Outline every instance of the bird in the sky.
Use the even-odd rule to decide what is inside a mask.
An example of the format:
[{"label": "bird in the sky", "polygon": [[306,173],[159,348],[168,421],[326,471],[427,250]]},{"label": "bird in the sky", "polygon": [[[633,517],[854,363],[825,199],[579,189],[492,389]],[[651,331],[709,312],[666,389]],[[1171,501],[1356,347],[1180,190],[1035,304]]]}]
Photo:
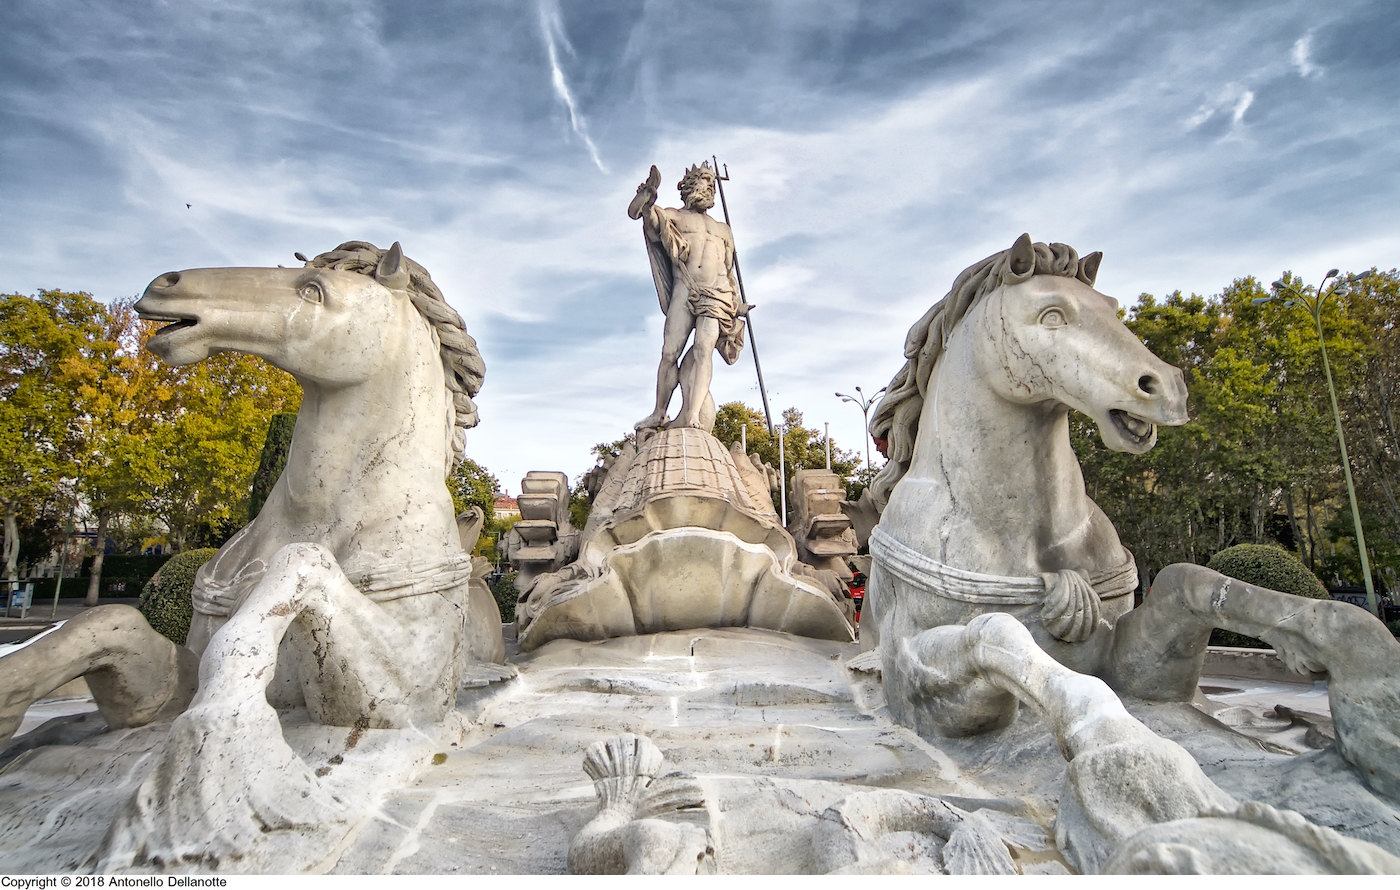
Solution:
[{"label": "bird in the sky", "polygon": [[187,209],[189,209],[191,208],[191,204],[187,203],[186,204]]}]

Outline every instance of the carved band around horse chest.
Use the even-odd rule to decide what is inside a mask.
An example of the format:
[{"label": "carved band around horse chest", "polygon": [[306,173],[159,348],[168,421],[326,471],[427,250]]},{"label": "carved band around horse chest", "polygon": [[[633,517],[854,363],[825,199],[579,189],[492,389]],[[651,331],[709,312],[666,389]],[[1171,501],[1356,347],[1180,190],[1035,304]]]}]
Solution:
[{"label": "carved band around horse chest", "polygon": [[[940,562],[907,546],[877,526],[871,534],[870,551],[883,567],[919,589],[947,599],[968,603],[1006,607],[1037,605],[1044,601],[1047,583],[1039,576],[1001,576],[963,570]],[[1138,581],[1134,557],[1123,547],[1123,562],[1087,578],[1101,601],[1129,594],[1136,589]]]}]

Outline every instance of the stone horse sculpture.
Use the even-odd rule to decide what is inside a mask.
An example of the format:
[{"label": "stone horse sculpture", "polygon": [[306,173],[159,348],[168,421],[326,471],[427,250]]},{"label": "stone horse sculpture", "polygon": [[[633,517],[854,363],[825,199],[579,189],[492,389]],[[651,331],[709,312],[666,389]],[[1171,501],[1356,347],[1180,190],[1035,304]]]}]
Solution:
[{"label": "stone horse sculpture", "polygon": [[304,706],[313,725],[350,728],[342,744],[348,753],[370,729],[407,730],[424,737],[452,708],[464,669],[472,662],[501,662],[504,654],[498,611],[461,540],[444,477],[464,454],[465,430],[478,422],[474,403],[485,369],[475,344],[424,269],[404,256],[397,242],[388,251],[351,241],[296,268],[197,269],[160,275],[135,306],[142,318],[169,321],[149,340],[149,349],[173,365],[191,364],[225,349],[255,354],[294,375],[305,391],[285,470],[256,519],[232,538],[197,575],[189,647],[201,655],[199,692],[176,720],[150,774],[109,831],[98,857],[99,867],[229,863],[281,828],[299,832],[349,818],[350,798],[333,776],[346,755],[322,751],[323,766],[314,770],[284,739],[277,712]]},{"label": "stone horse sculpture", "polygon": [[956,645],[981,647],[976,617],[997,611],[1017,618],[1044,652],[1074,671],[1103,677],[1120,692],[1151,700],[1189,701],[1195,692],[1211,629],[1220,627],[1263,638],[1295,669],[1331,672],[1330,696],[1340,750],[1373,789],[1400,799],[1400,646],[1370,614],[1345,604],[1306,600],[1234,581],[1200,566],[1174,565],[1162,570],[1142,609],[1132,610],[1137,568],[1108,518],[1088,496],[1067,429],[1071,407],[1094,419],[1107,447],[1140,454],[1154,446],[1157,426],[1187,422],[1186,388],[1180,371],[1158,360],[1116,316],[1117,301],[1093,289],[1101,253],[1080,258],[1069,245],[1034,243],[1023,234],[1013,246],[963,270],[948,294],[911,329],[905,345],[906,361],[871,423],[871,434],[888,442],[889,462],[872,487],[883,513],[869,540],[873,562],[867,591],[865,649],[878,649],[886,695],[895,718],[925,734],[962,735],[1003,727],[1015,717],[1018,697],[1002,689],[939,681],[939,656],[955,638],[933,629],[967,625]]}]

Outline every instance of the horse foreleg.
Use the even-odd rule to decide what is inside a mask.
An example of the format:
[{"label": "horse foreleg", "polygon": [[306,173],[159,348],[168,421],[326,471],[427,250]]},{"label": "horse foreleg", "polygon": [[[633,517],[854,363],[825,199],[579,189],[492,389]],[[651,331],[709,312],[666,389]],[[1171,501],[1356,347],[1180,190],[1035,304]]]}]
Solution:
[{"label": "horse foreleg", "polygon": [[1015,618],[1003,613],[986,613],[961,626],[949,625],[927,630],[902,642],[902,668],[915,677],[923,708],[932,710],[945,735],[967,735],[1005,726],[1015,717],[1018,701],[1025,701],[1044,715],[1065,758],[1072,760],[1081,750],[1111,744],[1146,731],[1125,709],[1103,680],[1075,672],[1056,661],[1040,647],[1028,629]]},{"label": "horse foreleg", "polygon": [[149,775],[116,817],[97,854],[100,870],[138,863],[162,866],[196,862],[212,867],[235,859],[257,868],[252,849],[277,831],[314,835],[317,829],[345,822],[353,815],[351,806],[328,787],[286,743],[276,710],[267,702],[266,690],[274,675],[280,645],[289,628],[301,615],[328,617],[340,603],[350,610],[363,601],[324,546],[300,543],[279,549],[264,577],[237,612],[212,636],[200,664],[200,689],[190,707],[176,719]]},{"label": "horse foreleg", "polygon": [[160,717],[171,718],[185,708],[196,691],[197,661],[193,653],[154,631],[139,612],[125,604],[95,607],[65,622],[63,626],[0,660],[0,748],[5,745],[22,722],[26,710],[35,701],[73,679],[84,676],[105,722],[113,729],[143,725]]},{"label": "horse foreleg", "polygon": [[[1108,685],[1098,678],[1074,672],[1047,655],[1020,621],[1001,612],[978,616],[965,627],[945,626],[921,633],[908,642],[906,652],[938,677],[938,688],[943,692],[940,719],[954,726],[971,727],[986,723],[987,704],[996,702],[991,689],[1038,709],[1068,764],[1055,825],[1057,843],[1069,862],[1081,871],[1094,872],[1121,842],[1149,825],[1196,816],[1213,808],[1232,807],[1235,801],[1207,779],[1191,756],[1176,744],[1155,735],[1127,711]],[[957,695],[957,686],[973,692]]]},{"label": "horse foreleg", "polygon": [[1309,599],[1250,585],[1197,565],[1175,564],[1160,572],[1144,605],[1118,620],[1109,678],[1122,691],[1145,699],[1187,701],[1195,694],[1211,630],[1218,627],[1260,638],[1273,647],[1285,665],[1295,672],[1326,672],[1329,676],[1329,700],[1340,753],[1357,768],[1367,785],[1393,799],[1400,799],[1400,644],[1373,615],[1350,604]]}]

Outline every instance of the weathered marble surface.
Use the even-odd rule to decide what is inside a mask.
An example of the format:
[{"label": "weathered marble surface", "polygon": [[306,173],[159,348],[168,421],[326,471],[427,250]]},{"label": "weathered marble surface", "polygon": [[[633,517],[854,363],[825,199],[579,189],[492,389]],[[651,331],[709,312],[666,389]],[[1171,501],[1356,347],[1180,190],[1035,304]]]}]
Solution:
[{"label": "weathered marble surface", "polygon": [[1257,588],[1196,565],[1170,565],[1157,574],[1141,608],[1132,608],[1138,569],[1110,521],[1088,495],[1067,431],[1071,408],[1093,419],[1107,447],[1136,454],[1154,446],[1157,425],[1186,422],[1186,390],[1180,371],[1160,361],[1116,316],[1117,301],[1093,289],[1100,255],[1081,257],[1069,245],[1034,243],[1024,234],[1012,246],[965,269],[946,296],[912,327],[905,345],[906,364],[891,382],[871,424],[872,434],[889,442],[890,461],[871,488],[871,501],[884,509],[870,536],[871,567],[862,645],[878,652],[891,709],[899,720],[927,735],[986,732],[1011,722],[1019,699],[1005,690],[958,683],[940,666],[952,652],[935,651],[959,638],[951,631],[1000,613],[1020,621],[1046,654],[1079,674],[1101,677],[1121,694],[1153,701],[1190,701],[1195,694],[1213,627],[1264,638],[1291,669],[1328,674],[1336,748],[1375,792],[1400,797],[1400,646],[1380,622],[1361,610]]},{"label": "weathered marble surface", "polygon": [[[520,675],[512,681],[462,691],[442,734],[429,734],[408,756],[382,762],[373,754],[398,739],[391,730],[368,730],[349,748],[351,730],[311,726],[303,711],[282,714],[283,734],[314,771],[341,756],[327,778],[387,761],[399,772],[376,782],[372,805],[350,824],[340,843],[323,845],[308,869],[338,873],[564,873],[570,843],[599,812],[594,780],[582,768],[588,746],[626,732],[651,739],[665,757],[660,772],[693,776],[705,798],[703,820],[713,849],[707,867],[719,872],[800,873],[820,868],[811,844],[828,810],[857,794],[887,789],[941,801],[963,812],[983,814],[1012,842],[1007,851],[1019,872],[1063,871],[1068,867],[1052,840],[1068,766],[1049,727],[1029,708],[1022,708],[1009,727],[975,737],[929,742],[889,719],[877,675],[845,668],[857,646],[740,628],[694,630],[585,642],[559,640],[511,658]],[[148,752],[169,724],[158,724],[34,751],[0,775],[0,870],[45,872],[81,867],[105,832],[113,812],[147,776]],[[1128,712],[1154,733],[1185,748],[1209,780],[1231,797],[1297,811],[1316,824],[1400,854],[1400,807],[1368,790],[1333,747],[1295,755],[1236,733],[1189,704],[1127,702]],[[882,833],[879,870],[937,868],[948,841],[946,823]],[[887,861],[900,849],[909,852],[900,865]]]},{"label": "weathered marble surface", "polygon": [[[142,762],[150,769],[112,812],[100,846],[87,851],[99,868],[201,868],[256,871],[298,869],[319,860],[360,816],[382,782],[404,778],[419,761],[416,751],[445,718],[469,668],[501,659],[505,653],[496,606],[463,542],[480,529],[472,515],[457,521],[443,479],[464,455],[465,431],[477,423],[475,402],[485,369],[475,344],[426,271],[404,255],[397,243],[385,251],[364,242],[347,242],[299,268],[194,269],[166,273],[154,279],[134,307],[143,319],[166,321],[146,346],[171,365],[189,365],[222,350],[256,354],[295,376],[304,394],[286,465],[258,516],[231,539],[196,575],[186,661],[199,656],[199,691]],[[320,729],[320,747],[303,748],[287,733],[277,710],[299,709]],[[376,749],[378,764],[342,769],[348,752]],[[382,730],[378,744],[356,749],[368,730]],[[476,672],[488,681],[510,675],[499,666]],[[339,753],[328,739],[348,734]]]},{"label": "weathered marble surface", "polygon": [[520,495],[517,501],[522,517],[508,532],[502,542],[506,557],[517,574],[515,583],[518,590],[531,590],[538,576],[558,571],[578,556],[580,531],[571,525],[569,509],[570,489],[567,474],[556,471],[530,471],[521,481]]},{"label": "weathered marble surface", "polygon": [[88,610],[26,646],[0,658],[0,748],[4,748],[22,721],[29,705],[76,679],[84,678],[107,725],[117,728],[139,726],[156,719],[173,717],[186,707],[194,695],[198,679],[198,661],[188,649],[178,647],[153,630],[140,613],[126,605],[107,605]]},{"label": "weathered marble surface", "polygon": [[838,601],[839,588],[796,559],[796,546],[765,500],[757,505],[751,491],[758,471],[752,465],[743,473],[734,455],[705,431],[682,427],[653,433],[635,453],[629,449],[613,463],[594,500],[578,560],[558,572],[539,576],[523,589],[517,612],[522,648],[531,649],[555,638],[590,639],[695,627],[751,626],[829,639],[852,640],[854,631]]},{"label": "weathered marble surface", "polygon": [[[661,309],[666,316],[654,411],[635,426],[639,431],[666,427],[668,406],[678,385],[682,394],[681,410],[672,425],[712,431],[716,409],[710,391],[714,353],[717,349],[728,364],[734,364],[744,344],[744,319],[750,307],[744,304],[736,279],[733,236],[728,225],[707,215],[715,203],[716,172],[707,162],[689,168],[677,186],[684,204],[683,208],[657,208],[655,204],[661,174],[654,165],[628,208],[629,217],[643,221],[643,231]],[[691,349],[684,348],[693,333]]]},{"label": "weathered marble surface", "polygon": [[845,494],[845,483],[837,474],[822,469],[799,469],[794,475],[791,487],[792,493],[787,526],[797,545],[800,560],[816,569],[829,571],[843,584],[850,582],[854,576],[847,561],[858,553],[859,543],[850,518],[842,510]]},{"label": "weathered marble surface", "polygon": [[[1180,371],[1156,358],[1116,316],[1117,301],[1093,288],[1100,255],[1082,257],[1069,245],[1034,243],[1025,234],[1010,248],[976,263],[959,275],[951,291],[912,327],[905,344],[906,364],[892,381],[871,423],[872,434],[889,441],[890,461],[871,487],[872,499],[884,509],[869,542],[873,561],[864,609],[879,640],[906,638],[939,625],[961,625],[988,611],[1016,616],[1057,661],[1082,672],[1100,674],[1115,620],[1131,609],[1137,569],[1110,521],[1088,496],[1067,429],[1071,408],[1095,420],[1106,446],[1139,454],[1155,445],[1157,424],[1180,425],[1186,421],[1186,390]],[[899,672],[887,669],[886,682],[899,682]]]}]

